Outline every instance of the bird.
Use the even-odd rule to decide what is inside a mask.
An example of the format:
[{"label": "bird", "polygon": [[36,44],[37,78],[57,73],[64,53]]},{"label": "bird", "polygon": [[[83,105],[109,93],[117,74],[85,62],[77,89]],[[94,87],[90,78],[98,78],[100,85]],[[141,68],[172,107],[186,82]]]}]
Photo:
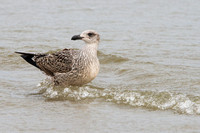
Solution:
[{"label": "bird", "polygon": [[81,40],[85,42],[85,45],[80,49],[63,49],[63,50],[52,53],[32,53],[20,52],[16,52],[14,53],[20,54],[23,59],[43,72],[48,76],[50,76],[53,80],[53,85],[58,86],[81,86],[88,83],[94,79],[98,74],[99,73],[100,65],[99,60],[97,56],[97,51],[100,40],[100,36],[96,31],[92,30],[87,30],[82,32],[82,33],[78,35],[74,35],[71,39],[72,40]]}]

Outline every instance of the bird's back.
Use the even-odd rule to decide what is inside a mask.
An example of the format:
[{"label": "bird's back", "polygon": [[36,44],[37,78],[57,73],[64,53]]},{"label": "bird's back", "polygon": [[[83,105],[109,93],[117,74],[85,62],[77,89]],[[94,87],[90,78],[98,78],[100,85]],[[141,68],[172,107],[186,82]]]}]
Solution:
[{"label": "bird's back", "polygon": [[32,60],[35,60],[37,66],[48,75],[53,76],[56,74],[54,73],[66,73],[72,70],[73,65],[75,61],[76,55],[78,51],[77,50],[69,49],[64,49],[64,50],[50,54],[46,54],[45,56],[38,55],[34,56],[34,59]]}]

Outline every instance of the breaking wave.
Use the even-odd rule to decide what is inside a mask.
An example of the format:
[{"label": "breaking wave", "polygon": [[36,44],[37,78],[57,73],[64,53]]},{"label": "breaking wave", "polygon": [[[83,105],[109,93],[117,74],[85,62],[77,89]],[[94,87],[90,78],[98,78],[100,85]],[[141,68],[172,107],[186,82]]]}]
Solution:
[{"label": "breaking wave", "polygon": [[119,104],[124,104],[135,107],[140,107],[153,110],[172,110],[176,113],[185,114],[200,115],[200,96],[189,95],[175,92],[165,91],[158,91],[138,90],[134,90],[114,89],[110,89],[98,88],[94,86],[87,85],[82,87],[72,87],[64,88],[54,87],[49,84],[45,84],[43,83],[38,86],[40,89],[41,94],[45,97],[46,100],[55,101],[59,100],[60,101],[65,100],[76,101],[76,102],[85,100],[86,99],[92,99],[101,98],[108,102],[113,102]]}]

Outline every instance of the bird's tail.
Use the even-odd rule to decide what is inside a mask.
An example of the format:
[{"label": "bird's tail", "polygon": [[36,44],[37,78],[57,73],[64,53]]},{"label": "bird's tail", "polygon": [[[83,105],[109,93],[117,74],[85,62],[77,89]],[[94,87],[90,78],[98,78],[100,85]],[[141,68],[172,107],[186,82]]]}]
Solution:
[{"label": "bird's tail", "polygon": [[39,68],[36,64],[36,63],[32,58],[36,55],[32,53],[16,52],[14,53],[20,54],[22,58],[32,65],[38,68]]}]

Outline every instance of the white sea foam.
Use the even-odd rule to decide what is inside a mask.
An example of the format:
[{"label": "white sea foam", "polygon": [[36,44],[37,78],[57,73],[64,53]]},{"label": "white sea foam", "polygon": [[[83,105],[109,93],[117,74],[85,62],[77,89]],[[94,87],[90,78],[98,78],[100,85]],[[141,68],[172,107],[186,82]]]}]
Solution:
[{"label": "white sea foam", "polygon": [[[172,110],[177,113],[194,114],[200,115],[200,97],[198,97],[174,92],[162,91],[156,91],[134,90],[112,89],[103,89],[105,90],[97,89],[87,86],[83,86],[85,87],[71,87],[56,89],[52,87],[50,87],[45,91],[44,95],[47,99],[54,100],[65,100],[80,101],[86,99],[91,99],[102,98],[109,102],[112,102],[120,104],[127,104],[136,107],[141,107],[156,110]],[[195,97],[195,100],[193,100],[194,98]]]}]

